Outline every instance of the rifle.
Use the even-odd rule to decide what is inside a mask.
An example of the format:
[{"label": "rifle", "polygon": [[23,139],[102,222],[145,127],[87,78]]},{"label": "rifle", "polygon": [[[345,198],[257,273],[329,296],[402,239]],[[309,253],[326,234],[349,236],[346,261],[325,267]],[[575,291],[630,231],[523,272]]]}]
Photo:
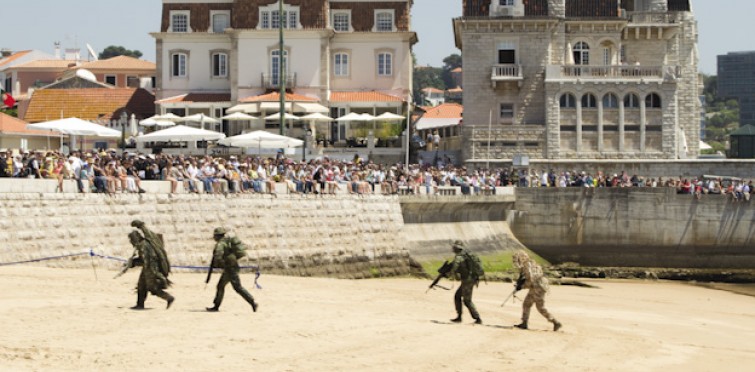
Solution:
[{"label": "rifle", "polygon": [[517,298],[515,294],[519,289],[515,288],[504,301],[501,306],[502,307],[507,303],[509,299],[513,296],[515,300]]},{"label": "rifle", "polygon": [[517,299],[515,293],[519,291],[523,288],[526,278],[522,275],[520,275],[515,284],[514,289],[510,295],[505,299],[501,306],[502,307],[505,305],[512,296],[516,299]]},{"label": "rifle", "polygon": [[139,258],[137,252],[135,251],[129,259],[124,263],[121,271],[112,278],[115,279],[123,275],[129,269],[133,267],[138,266],[143,264],[142,260]]},{"label": "rifle", "polygon": [[450,290],[450,288],[447,288],[443,286],[437,284],[441,278],[446,277],[451,270],[453,266],[447,259],[442,266],[438,269],[438,275],[433,281],[429,287],[426,291],[426,294],[430,289],[434,289],[436,286],[446,290]]},{"label": "rifle", "polygon": [[207,276],[205,282],[205,289],[206,287],[206,286],[209,282],[210,281],[213,270],[214,262],[215,261],[214,254],[213,255],[208,271]]}]

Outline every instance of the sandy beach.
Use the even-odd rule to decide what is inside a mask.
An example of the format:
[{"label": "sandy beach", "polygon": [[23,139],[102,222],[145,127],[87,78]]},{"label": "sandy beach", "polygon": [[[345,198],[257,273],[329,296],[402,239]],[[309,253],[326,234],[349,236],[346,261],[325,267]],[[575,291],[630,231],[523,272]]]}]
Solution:
[{"label": "sandy beach", "polygon": [[0,268],[3,281],[0,303],[0,365],[3,371],[140,371],[150,368],[156,371],[262,370],[273,371],[496,371],[741,371],[755,364],[755,298],[724,291],[670,282],[585,280],[598,288],[553,286],[546,306],[565,326],[557,333],[533,308],[529,331],[511,328],[520,318],[521,302],[499,306],[513,287],[504,283],[481,284],[474,296],[485,325],[473,325],[467,312],[462,325],[447,322],[455,315],[451,291],[437,290],[424,293],[429,281],[420,279],[346,280],[262,275],[259,281],[263,289],[253,289],[253,274],[243,274],[242,281],[262,306],[255,314],[229,286],[220,313],[207,313],[216,289],[211,285],[204,289],[204,274],[176,272],[170,292],[178,299],[168,311],[163,300],[149,296],[146,311],[133,311],[138,270],[133,269],[119,279],[112,279],[115,272],[98,268],[96,281],[93,269],[54,269],[31,265]]}]

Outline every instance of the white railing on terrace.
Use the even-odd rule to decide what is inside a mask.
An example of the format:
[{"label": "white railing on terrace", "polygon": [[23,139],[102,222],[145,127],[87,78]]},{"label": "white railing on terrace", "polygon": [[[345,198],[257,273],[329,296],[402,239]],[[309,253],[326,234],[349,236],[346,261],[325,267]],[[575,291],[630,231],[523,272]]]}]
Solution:
[{"label": "white railing on terrace", "polygon": [[561,66],[549,66],[547,79],[582,79],[603,80],[607,79],[614,80],[669,80],[674,81],[680,76],[680,68],[677,66],[653,66],[631,65],[607,66],[559,65]]},{"label": "white railing on terrace", "polygon": [[521,66],[514,64],[500,64],[492,66],[491,80],[519,80],[523,79],[522,75]]},{"label": "white railing on terrace", "polygon": [[629,26],[643,25],[654,24],[672,24],[677,22],[677,14],[673,13],[659,12],[627,12],[630,23],[629,22]]}]

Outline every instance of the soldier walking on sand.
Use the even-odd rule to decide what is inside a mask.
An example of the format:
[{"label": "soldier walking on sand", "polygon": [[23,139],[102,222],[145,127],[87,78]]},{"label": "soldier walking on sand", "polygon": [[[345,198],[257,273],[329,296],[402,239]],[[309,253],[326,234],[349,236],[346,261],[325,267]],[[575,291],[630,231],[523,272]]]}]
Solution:
[{"label": "soldier walking on sand", "polygon": [[167,301],[166,309],[170,307],[175,298],[164,290],[172,284],[168,278],[170,271],[170,264],[163,244],[162,237],[146,228],[144,222],[135,219],[130,225],[142,231],[134,230],[128,235],[130,242],[134,247],[134,252],[132,256],[126,263],[123,269],[116,277],[120,276],[130,268],[136,266],[141,263],[142,267],[137,286],[137,304],[130,309],[139,310],[144,309],[144,305],[148,292]]},{"label": "soldier walking on sand", "polygon": [[236,292],[250,304],[254,312],[257,312],[258,305],[252,296],[241,284],[239,274],[239,267],[238,260],[245,256],[245,247],[241,241],[236,237],[227,237],[225,228],[219,227],[214,229],[213,239],[217,242],[214,249],[212,263],[212,268],[223,268],[223,273],[217,284],[217,289],[213,307],[206,308],[207,311],[214,312],[218,311],[223,299],[225,286],[230,282]]},{"label": "soldier walking on sand", "polygon": [[466,247],[463,241],[458,240],[453,243],[452,248],[455,254],[451,269],[448,275],[449,278],[460,278],[461,284],[457,290],[454,297],[454,301],[457,317],[450,321],[460,323],[462,319],[462,303],[466,306],[472,316],[475,320],[475,324],[483,324],[476,307],[472,301],[473,290],[479,279],[474,277],[470,269],[472,263],[467,261],[469,256],[465,254]]},{"label": "soldier walking on sand", "polygon": [[548,279],[544,275],[541,266],[533,260],[522,249],[514,253],[512,258],[514,266],[519,269],[520,275],[516,285],[516,290],[529,289],[529,290],[523,302],[522,323],[516,325],[517,328],[524,329],[528,329],[528,321],[532,305],[534,304],[539,312],[549,321],[553,324],[553,330],[557,331],[561,328],[562,324],[555,319],[548,311],[545,307],[544,299],[549,289]]}]

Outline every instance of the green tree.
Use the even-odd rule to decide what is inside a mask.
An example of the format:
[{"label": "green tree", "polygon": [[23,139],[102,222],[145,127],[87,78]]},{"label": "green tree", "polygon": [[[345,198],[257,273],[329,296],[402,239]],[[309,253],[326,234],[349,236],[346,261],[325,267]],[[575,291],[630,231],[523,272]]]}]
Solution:
[{"label": "green tree", "polygon": [[99,54],[98,59],[108,59],[114,57],[123,55],[135,58],[141,58],[143,54],[137,50],[129,50],[121,46],[117,46],[111,45],[106,48]]},{"label": "green tree", "polygon": [[446,86],[455,89],[456,85],[450,72],[454,69],[458,67],[462,67],[462,59],[461,55],[457,54],[452,54],[443,59],[444,64],[441,76]]}]

